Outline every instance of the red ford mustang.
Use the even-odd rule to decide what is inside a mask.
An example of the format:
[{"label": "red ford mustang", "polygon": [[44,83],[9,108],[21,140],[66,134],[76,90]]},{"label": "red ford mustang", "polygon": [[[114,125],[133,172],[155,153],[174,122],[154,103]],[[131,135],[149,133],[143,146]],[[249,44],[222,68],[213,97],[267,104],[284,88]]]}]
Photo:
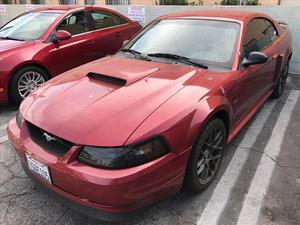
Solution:
[{"label": "red ford mustang", "polygon": [[68,70],[89,62],[114,53],[122,47],[124,41],[132,38],[141,28],[139,24],[130,20],[122,15],[111,10],[97,7],[64,7],[58,7],[38,9],[21,15],[0,28],[0,102],[10,99],[18,103],[41,84],[50,78]]},{"label": "red ford mustang", "polygon": [[275,21],[265,14],[231,10],[216,10],[173,14],[161,17],[151,23],[114,56],[104,58],[72,70],[47,82],[25,99],[22,104],[16,118],[9,123],[8,136],[23,165],[24,169],[38,186],[70,206],[90,215],[107,220],[112,220],[125,213],[132,211],[159,200],[180,190],[183,184],[192,191],[202,191],[212,183],[220,166],[225,146],[237,133],[270,96],[279,97],[283,92],[292,53],[291,37],[286,25]]}]

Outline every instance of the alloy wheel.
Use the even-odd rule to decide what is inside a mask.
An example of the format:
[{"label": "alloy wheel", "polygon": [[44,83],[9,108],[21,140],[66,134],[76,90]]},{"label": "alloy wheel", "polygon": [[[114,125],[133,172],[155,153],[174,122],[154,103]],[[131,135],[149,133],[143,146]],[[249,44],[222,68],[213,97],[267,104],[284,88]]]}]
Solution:
[{"label": "alloy wheel", "polygon": [[41,84],[45,82],[45,80],[43,76],[39,73],[35,71],[30,71],[23,73],[18,82],[18,92],[21,97],[24,98],[29,94],[38,88]]},{"label": "alloy wheel", "polygon": [[223,145],[223,140],[225,136],[222,130],[217,128],[215,128],[208,134],[202,146],[200,155],[198,160],[197,167],[197,175],[201,184],[205,184],[207,183],[213,178],[219,167],[220,162],[222,157]]}]

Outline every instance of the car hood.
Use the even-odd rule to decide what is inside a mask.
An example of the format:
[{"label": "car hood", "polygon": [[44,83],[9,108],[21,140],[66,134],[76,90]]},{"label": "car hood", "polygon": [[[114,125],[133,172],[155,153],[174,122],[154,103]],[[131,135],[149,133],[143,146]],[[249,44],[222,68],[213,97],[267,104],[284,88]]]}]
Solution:
[{"label": "car hood", "polygon": [[48,82],[24,100],[21,106],[21,111],[25,119],[37,126],[50,133],[79,145],[106,146],[122,146],[130,136],[145,119],[154,111],[166,101],[178,92],[194,79],[207,71],[187,66],[165,64],[154,62],[149,62],[116,56],[101,59],[72,70],[53,79]]},{"label": "car hood", "polygon": [[9,50],[25,46],[26,45],[30,44],[30,42],[22,41],[8,40],[4,39],[0,39],[0,54]]}]

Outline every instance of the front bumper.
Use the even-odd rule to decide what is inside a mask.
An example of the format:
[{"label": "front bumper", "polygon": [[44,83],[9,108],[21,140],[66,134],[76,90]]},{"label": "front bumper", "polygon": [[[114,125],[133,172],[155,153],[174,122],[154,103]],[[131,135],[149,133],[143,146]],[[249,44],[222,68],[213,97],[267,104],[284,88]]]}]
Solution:
[{"label": "front bumper", "polygon": [[29,171],[26,165],[22,164],[22,166],[25,172],[35,185],[38,189],[45,193],[50,197],[56,201],[67,206],[68,207],[85,215],[106,221],[111,221],[111,222],[115,221],[126,220],[130,218],[133,212],[129,213],[113,213],[109,212],[101,211],[95,208],[89,207],[81,203],[71,200],[73,196],[65,196],[61,194],[58,194],[62,191],[54,187],[51,187],[50,189],[49,185],[48,185],[41,181]]},{"label": "front bumper", "polygon": [[[76,157],[80,148],[75,146],[64,156],[59,157],[49,153],[33,142],[28,135],[28,131],[23,123],[21,132],[16,123],[15,118],[9,123],[8,130],[8,136],[26,171],[35,183],[41,188],[45,190],[61,202],[72,208],[90,216],[109,221],[113,221],[127,218],[127,214],[147,205],[160,200],[180,190],[183,180],[185,167],[189,150],[179,155],[169,153],[163,157],[146,164],[132,168],[117,170],[108,170],[90,167],[77,161]],[[38,176],[28,171],[25,156],[25,151],[49,167],[50,172],[53,184],[48,183]]]}]

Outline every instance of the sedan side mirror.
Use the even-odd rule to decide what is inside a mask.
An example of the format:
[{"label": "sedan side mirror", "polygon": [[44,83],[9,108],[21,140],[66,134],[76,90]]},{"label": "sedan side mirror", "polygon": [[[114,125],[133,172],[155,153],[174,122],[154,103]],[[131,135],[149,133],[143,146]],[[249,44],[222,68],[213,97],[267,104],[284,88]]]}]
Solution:
[{"label": "sedan side mirror", "polygon": [[242,66],[247,67],[251,65],[262,64],[266,62],[267,62],[268,58],[264,53],[254,51],[249,54],[248,58],[245,58],[242,62]]},{"label": "sedan side mirror", "polygon": [[53,42],[56,42],[69,39],[71,38],[71,34],[67,31],[63,30],[58,30],[55,34],[53,38],[52,39]]}]

